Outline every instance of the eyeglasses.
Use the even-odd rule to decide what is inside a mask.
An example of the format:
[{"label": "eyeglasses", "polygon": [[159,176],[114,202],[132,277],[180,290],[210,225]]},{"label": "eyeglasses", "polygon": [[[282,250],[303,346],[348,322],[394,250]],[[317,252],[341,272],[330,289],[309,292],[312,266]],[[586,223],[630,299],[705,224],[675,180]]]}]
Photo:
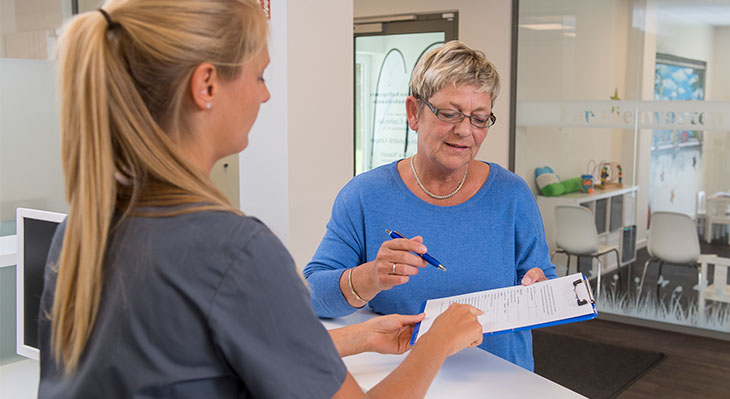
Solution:
[{"label": "eyeglasses", "polygon": [[439,120],[449,123],[461,123],[465,118],[469,118],[471,125],[477,128],[488,128],[494,125],[496,121],[496,117],[492,112],[488,115],[467,115],[459,111],[451,109],[440,109],[435,107],[423,98],[418,97],[418,99],[428,106],[428,107]]}]

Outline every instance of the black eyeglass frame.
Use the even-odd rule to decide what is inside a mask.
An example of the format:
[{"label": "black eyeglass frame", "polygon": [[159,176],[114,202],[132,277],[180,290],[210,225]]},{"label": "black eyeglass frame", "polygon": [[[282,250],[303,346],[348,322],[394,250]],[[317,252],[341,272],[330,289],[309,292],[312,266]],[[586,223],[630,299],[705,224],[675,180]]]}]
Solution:
[{"label": "black eyeglass frame", "polygon": [[[471,125],[477,128],[489,128],[493,126],[496,122],[496,116],[491,112],[486,118],[487,121],[485,126],[481,126],[475,123],[473,118],[485,119],[481,116],[475,115],[467,115],[457,110],[451,109],[441,109],[437,108],[429,102],[421,97],[415,96],[415,98],[421,101],[428,106],[432,113],[440,120],[448,123],[452,123],[456,124],[461,123],[464,119],[468,117]],[[460,117],[458,121],[454,120],[447,120],[443,119],[440,114],[447,111],[457,113]]]}]

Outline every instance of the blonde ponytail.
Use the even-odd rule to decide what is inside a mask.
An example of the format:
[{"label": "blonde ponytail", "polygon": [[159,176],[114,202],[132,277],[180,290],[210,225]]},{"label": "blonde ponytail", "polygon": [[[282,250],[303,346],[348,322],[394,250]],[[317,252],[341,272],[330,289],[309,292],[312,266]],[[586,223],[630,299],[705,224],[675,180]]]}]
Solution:
[{"label": "blonde ponytail", "polygon": [[[107,2],[103,7],[112,22],[96,11],[79,15],[70,22],[59,43],[59,85],[61,99],[62,164],[65,178],[66,196],[70,206],[62,248],[57,267],[58,274],[52,311],[52,350],[57,362],[62,363],[66,374],[75,371],[95,323],[102,294],[103,280],[103,263],[113,215],[119,209],[124,215],[140,207],[180,205],[147,216],[157,216],[213,209],[237,212],[208,178],[187,161],[178,150],[177,143],[184,132],[185,116],[182,111],[188,82],[195,68],[203,62],[211,62],[223,78],[232,79],[240,73],[241,65],[266,45],[267,24],[258,3],[253,0],[131,0]],[[114,173],[121,173],[130,179],[131,186],[118,185]]]}]

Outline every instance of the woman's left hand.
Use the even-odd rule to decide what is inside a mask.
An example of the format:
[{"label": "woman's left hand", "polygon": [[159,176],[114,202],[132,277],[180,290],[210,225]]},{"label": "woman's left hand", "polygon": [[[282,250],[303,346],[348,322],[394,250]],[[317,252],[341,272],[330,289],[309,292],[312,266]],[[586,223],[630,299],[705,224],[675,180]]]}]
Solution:
[{"label": "woman's left hand", "polygon": [[538,267],[534,267],[527,272],[523,278],[521,282],[523,286],[527,286],[540,281],[544,281],[548,280],[544,273],[542,269]]},{"label": "woman's left hand", "polygon": [[422,313],[417,315],[404,315],[394,314],[373,318],[362,324],[367,328],[368,338],[368,342],[367,346],[368,350],[384,354],[402,354],[410,349],[409,343],[414,325],[422,320],[426,315]]}]

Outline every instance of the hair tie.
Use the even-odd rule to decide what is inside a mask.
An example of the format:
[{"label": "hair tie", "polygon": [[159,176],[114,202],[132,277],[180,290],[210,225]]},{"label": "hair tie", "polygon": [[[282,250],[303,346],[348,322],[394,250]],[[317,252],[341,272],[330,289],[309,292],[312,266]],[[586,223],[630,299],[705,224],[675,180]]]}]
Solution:
[{"label": "hair tie", "polygon": [[103,15],[106,20],[108,25],[107,29],[110,30],[122,26],[118,23],[113,21],[107,12],[101,8],[97,10]]}]

